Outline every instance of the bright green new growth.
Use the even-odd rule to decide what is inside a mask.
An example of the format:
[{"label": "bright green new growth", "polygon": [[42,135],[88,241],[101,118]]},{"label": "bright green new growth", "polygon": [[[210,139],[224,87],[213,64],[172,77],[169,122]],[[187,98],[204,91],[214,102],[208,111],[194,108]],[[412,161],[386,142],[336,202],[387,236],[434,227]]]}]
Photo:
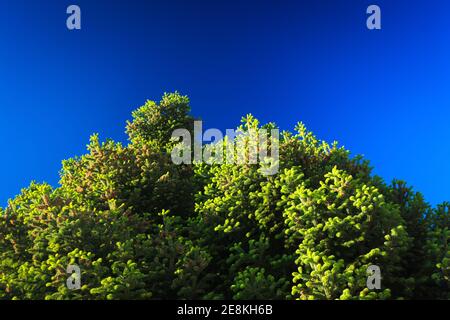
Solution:
[{"label": "bright green new growth", "polygon": [[[55,189],[46,184],[32,184],[0,211],[0,299],[326,299],[450,299],[450,203],[445,203],[434,209],[400,180],[388,185],[372,174],[368,162],[359,157],[351,158],[347,150],[319,140],[300,123],[295,133],[283,132],[280,137],[279,173],[272,176],[261,175],[259,165],[212,164],[173,165],[170,154],[175,144],[171,138],[172,131],[179,128],[193,129],[188,97],[174,93],[164,95],[160,103],[149,101],[133,113],[133,120],[126,125],[130,143],[125,146],[110,140],[101,143],[97,135],[92,136],[86,155],[64,161],[61,173],[61,186]],[[371,265],[380,266],[382,279],[380,290],[366,288],[367,268]],[[81,269],[81,289],[68,289],[66,267],[76,263]],[[241,130],[273,128],[274,124],[262,126],[250,115],[242,119]]]}]

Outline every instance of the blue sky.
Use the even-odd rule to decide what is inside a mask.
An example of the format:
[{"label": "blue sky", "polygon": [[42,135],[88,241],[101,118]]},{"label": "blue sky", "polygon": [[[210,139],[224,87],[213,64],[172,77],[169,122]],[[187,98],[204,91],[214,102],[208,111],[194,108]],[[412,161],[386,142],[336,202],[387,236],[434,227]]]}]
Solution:
[{"label": "blue sky", "polygon": [[[117,1],[44,1],[0,0],[0,122],[0,143],[2,150],[0,161],[0,206],[34,180],[57,185],[62,159],[82,154],[91,134],[97,131],[103,139],[125,141],[124,126],[132,110],[143,104],[146,99],[159,99],[162,93],[177,90],[190,96],[194,115],[202,116],[206,128],[235,128],[243,114],[252,113],[262,121],[275,121],[284,129],[292,129],[297,121],[302,121],[322,139],[339,141],[354,153],[364,154],[375,168],[375,172],[388,181],[395,177],[406,180],[434,204],[450,199],[449,128],[450,104],[450,24],[448,20],[449,2],[444,0],[390,1],[332,1],[310,0],[306,1],[267,0]],[[382,12],[382,31],[369,31],[366,27],[366,7],[371,4],[380,5]],[[69,31],[66,27],[66,8],[71,4],[80,5],[82,13],[82,31]]]}]

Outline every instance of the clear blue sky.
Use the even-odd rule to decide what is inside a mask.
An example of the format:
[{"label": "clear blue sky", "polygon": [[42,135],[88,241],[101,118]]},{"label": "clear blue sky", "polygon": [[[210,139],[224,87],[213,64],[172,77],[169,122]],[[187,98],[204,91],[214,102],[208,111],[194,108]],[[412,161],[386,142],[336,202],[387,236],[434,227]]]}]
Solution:
[{"label": "clear blue sky", "polygon": [[[397,1],[302,1],[268,0],[117,1],[105,0],[43,1],[0,0],[0,142],[2,153],[0,159],[0,206],[34,180],[57,185],[62,159],[83,154],[91,132],[99,132],[101,137],[125,141],[124,126],[132,111],[147,99],[158,99],[163,92],[177,90],[190,96],[194,114],[203,117],[205,127],[234,128],[243,114],[252,113],[263,121],[275,121],[284,129],[292,129],[300,119],[321,138],[339,141],[354,153],[364,154],[375,167],[375,172],[389,181],[395,177],[407,180],[433,204],[450,199],[450,142],[450,39],[449,2],[431,0]],[[67,7],[77,3],[82,9],[82,31],[68,31],[65,24]],[[366,9],[369,4],[378,4],[382,10],[382,31],[366,30]]]}]

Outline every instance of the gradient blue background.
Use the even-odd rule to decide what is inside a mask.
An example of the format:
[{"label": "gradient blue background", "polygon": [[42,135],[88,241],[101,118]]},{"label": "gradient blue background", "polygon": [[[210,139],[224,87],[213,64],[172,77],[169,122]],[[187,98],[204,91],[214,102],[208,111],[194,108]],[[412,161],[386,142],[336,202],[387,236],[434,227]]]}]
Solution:
[{"label": "gradient blue background", "polygon": [[[354,153],[364,154],[375,168],[375,172],[389,181],[395,177],[407,180],[433,204],[450,199],[450,143],[449,111],[450,97],[450,22],[448,18],[449,1],[356,1],[265,1],[198,0],[184,1],[83,1],[44,1],[0,0],[0,147],[0,206],[34,180],[57,185],[62,159],[83,154],[91,132],[99,132],[101,137],[125,141],[124,126],[132,110],[143,104],[146,99],[159,99],[163,92],[177,90],[190,96],[194,114],[203,117],[205,127],[234,128],[245,113],[252,113],[262,121],[275,121],[284,129],[292,129],[300,119],[320,138],[339,141]],[[66,27],[66,7],[71,4],[79,4],[82,11],[82,31],[69,31]],[[366,27],[366,7],[374,3],[382,8],[382,31],[369,31]]]}]

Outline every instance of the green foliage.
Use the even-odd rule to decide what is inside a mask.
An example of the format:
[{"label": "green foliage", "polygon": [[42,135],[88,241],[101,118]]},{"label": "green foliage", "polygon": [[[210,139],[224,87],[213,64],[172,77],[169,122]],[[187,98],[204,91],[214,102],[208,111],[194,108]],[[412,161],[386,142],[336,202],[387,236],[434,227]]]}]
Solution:
[{"label": "green foliage", "polygon": [[[97,135],[92,136],[85,155],[63,161],[59,188],[33,183],[0,211],[0,299],[421,299],[450,299],[450,203],[445,203],[433,209],[403,181],[395,181],[389,186],[372,174],[368,161],[359,156],[353,157],[342,147],[319,140],[300,123],[294,133],[283,131],[279,139],[279,173],[271,176],[262,175],[261,164],[214,164],[174,165],[169,154],[176,144],[170,138],[174,129],[194,129],[188,98],[177,93],[164,95],[159,103],[149,101],[135,112],[126,129],[130,140],[126,146],[108,139],[102,143]],[[66,266],[74,264],[81,268],[81,288],[73,291],[66,286]],[[382,276],[381,290],[367,288],[367,268],[371,265],[380,266]],[[252,115],[244,117],[238,129],[245,132],[277,128],[271,123],[262,126]],[[235,141],[225,139],[224,146]]]},{"label": "green foliage", "polygon": [[290,194],[291,206],[286,210],[285,215],[293,233],[297,232],[301,241],[297,253],[298,272],[294,272],[294,282],[299,284],[293,287],[292,293],[302,299],[336,299],[344,295],[349,299],[349,294],[356,297],[360,296],[366,287],[365,274],[369,264],[383,265],[383,275],[394,273],[397,267],[399,254],[407,250],[408,238],[399,213],[397,209],[384,202],[384,198],[375,187],[362,184],[355,180],[349,175],[335,167],[332,171],[326,174],[318,189],[311,189],[304,185],[299,186],[295,192]]},{"label": "green foliage", "polygon": [[283,294],[289,284],[289,282],[283,279],[276,280],[275,276],[265,274],[265,268],[258,268],[246,267],[243,271],[239,272],[235,278],[234,283],[231,287],[232,292],[234,293],[233,298],[237,300],[247,300],[256,299],[260,300],[281,299],[286,298]]}]

